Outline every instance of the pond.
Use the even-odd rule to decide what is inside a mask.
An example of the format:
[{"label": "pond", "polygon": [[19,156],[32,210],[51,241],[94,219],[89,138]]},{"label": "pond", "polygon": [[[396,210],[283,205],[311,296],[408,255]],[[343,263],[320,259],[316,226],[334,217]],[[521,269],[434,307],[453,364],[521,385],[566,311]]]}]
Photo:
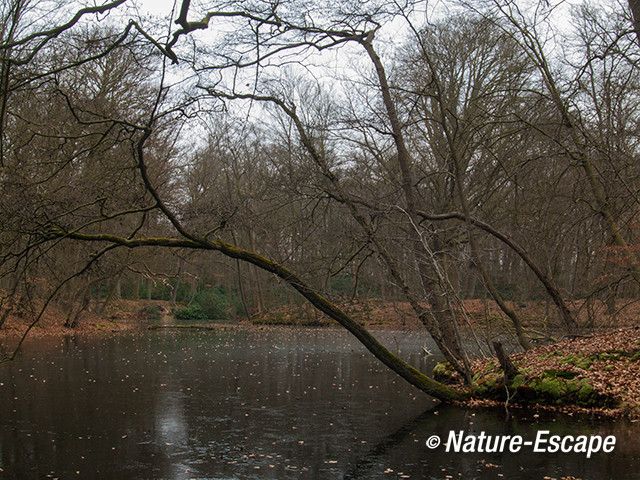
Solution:
[{"label": "pond", "polygon": [[[561,416],[519,418],[500,409],[493,411],[438,407],[436,402],[402,381],[375,360],[346,332],[330,329],[256,328],[229,327],[211,331],[155,331],[101,338],[77,337],[29,339],[17,359],[0,367],[0,478],[235,479],[384,479],[399,478],[462,479],[535,478],[572,476],[584,479],[635,479],[640,468],[640,424],[628,422]],[[520,435],[527,440],[543,429],[557,435],[615,435],[617,442],[612,453],[595,453],[588,459],[584,453],[533,453],[530,448],[516,453],[447,453],[443,445],[430,451],[424,443],[430,436],[439,435],[444,441],[452,430],[467,434]],[[385,344],[427,372],[439,358],[424,354],[423,345],[435,350],[422,333],[376,332]]]}]

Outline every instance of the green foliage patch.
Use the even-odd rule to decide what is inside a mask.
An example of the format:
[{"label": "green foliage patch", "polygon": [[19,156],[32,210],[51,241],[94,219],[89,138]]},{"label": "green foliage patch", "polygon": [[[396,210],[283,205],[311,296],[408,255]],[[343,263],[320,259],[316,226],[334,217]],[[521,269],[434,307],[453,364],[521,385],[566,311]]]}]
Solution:
[{"label": "green foliage patch", "polygon": [[181,320],[225,320],[231,318],[234,313],[234,299],[230,297],[221,289],[215,289],[211,290],[198,292],[190,306],[174,308],[173,313],[175,318]]},{"label": "green foliage patch", "polygon": [[151,304],[143,307],[140,313],[142,317],[152,320],[160,320],[163,315],[163,308],[159,305],[155,304]]}]

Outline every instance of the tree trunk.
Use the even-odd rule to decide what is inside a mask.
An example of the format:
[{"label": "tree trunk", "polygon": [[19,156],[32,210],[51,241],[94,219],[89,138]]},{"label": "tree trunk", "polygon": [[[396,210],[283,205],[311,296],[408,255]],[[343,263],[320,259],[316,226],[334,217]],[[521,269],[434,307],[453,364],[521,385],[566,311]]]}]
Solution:
[{"label": "tree trunk", "polygon": [[633,25],[635,32],[639,44],[640,46],[640,0],[629,0],[629,5],[632,15],[633,21]]},{"label": "tree trunk", "polygon": [[241,271],[241,261],[238,259],[236,259],[236,269],[237,273],[238,289],[247,320],[251,321],[252,316],[251,315],[250,308],[248,304],[243,283]]},{"label": "tree trunk", "polygon": [[508,356],[503,350],[502,343],[498,341],[494,341],[493,346],[497,356],[499,362],[503,370],[504,374],[504,379],[505,385],[510,385],[513,381],[515,377],[519,372]]},{"label": "tree trunk", "polygon": [[118,275],[115,280],[113,298],[113,300],[120,300],[122,297],[122,288],[121,275]]},{"label": "tree trunk", "polygon": [[280,278],[298,292],[316,308],[336,321],[360,341],[375,357],[408,382],[427,394],[444,401],[462,400],[469,397],[470,392],[456,390],[432,379],[405,362],[382,345],[377,339],[355,320],[338,307],[319,294],[300,278],[285,267],[253,252],[241,248],[218,239],[214,241],[203,238],[140,238],[130,239],[108,234],[87,234],[74,231],[59,230],[50,234],[57,234],[63,238],[94,242],[109,242],[114,245],[130,248],[149,246],[169,248],[187,248],[198,250],[216,251],[232,259],[238,259],[249,263]]},{"label": "tree trunk", "polygon": [[119,276],[117,279],[112,282],[108,292],[107,296],[102,303],[97,312],[96,312],[99,317],[103,316],[107,308],[110,304],[115,298],[117,293],[117,288],[119,280]]},{"label": "tree trunk", "polygon": [[95,285],[96,290],[95,299],[95,306],[94,311],[98,311],[100,307],[101,299],[102,281],[97,281]]},{"label": "tree trunk", "polygon": [[171,305],[175,305],[176,304],[178,292],[181,284],[182,279],[181,275],[183,270],[185,261],[184,258],[180,258],[178,266],[177,277],[176,283],[172,292],[171,299]]},{"label": "tree trunk", "polygon": [[460,400],[467,397],[467,393],[455,390],[440,383],[425,375],[399,358],[383,346],[360,324],[335,305],[320,295],[294,274],[284,267],[254,253],[226,243],[220,240],[208,244],[214,249],[232,258],[236,258],[250,263],[281,278],[296,290],[315,307],[336,321],[352,334],[377,358],[388,367],[410,383],[422,391],[434,397],[444,401]]},{"label": "tree trunk", "polygon": [[191,292],[188,304],[189,308],[191,306],[197,294],[199,281],[199,276],[198,278],[197,276],[193,278],[191,286]]},{"label": "tree trunk", "polygon": [[136,301],[139,300],[140,288],[140,280],[138,276],[136,275],[134,286],[133,296],[132,299]]},{"label": "tree trunk", "polygon": [[[256,311],[255,313],[259,314],[263,312],[264,308],[263,295],[261,285],[257,268],[254,266],[250,266],[255,290]],[[252,229],[250,229],[251,250],[255,252],[256,250],[256,240],[255,231]]]},{"label": "tree trunk", "polygon": [[[467,357],[460,344],[455,315],[444,298],[449,294],[446,285],[438,284],[443,282],[435,270],[439,266],[433,264],[436,260],[423,243],[418,231],[413,227],[409,229],[413,246],[413,254],[418,266],[419,275],[424,289],[426,298],[431,307],[431,312],[435,318],[439,333],[434,340],[439,336],[444,343],[443,352],[455,369],[459,371],[468,383],[471,384],[471,368]],[[405,143],[401,124],[391,94],[383,64],[372,44],[374,31],[369,36],[360,42],[366,51],[375,68],[384,106],[391,126],[396,152],[396,160],[401,172],[401,186],[406,204],[406,213],[414,227],[419,224],[413,188],[415,184],[410,166],[410,156]]]}]

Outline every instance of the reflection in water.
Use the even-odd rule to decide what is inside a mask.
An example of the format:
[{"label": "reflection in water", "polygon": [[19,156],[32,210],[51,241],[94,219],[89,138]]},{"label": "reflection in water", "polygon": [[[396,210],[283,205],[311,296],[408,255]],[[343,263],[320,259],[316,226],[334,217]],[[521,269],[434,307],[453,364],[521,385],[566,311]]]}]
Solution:
[{"label": "reflection in water", "polygon": [[[155,433],[154,443],[159,446],[163,452],[163,456],[171,457],[179,453],[180,447],[186,445],[188,436],[188,425],[186,420],[180,395],[166,390],[160,390],[156,404],[153,409],[155,413]],[[178,465],[173,465],[171,478],[180,478],[184,470],[180,471],[181,467]]]},{"label": "reflection in water", "polygon": [[428,410],[403,425],[396,431],[384,437],[375,444],[358,462],[351,466],[344,475],[344,479],[349,479],[353,480],[366,478],[370,478],[371,470],[381,467],[381,459],[391,450],[402,444],[418,427],[424,423],[430,422],[433,417],[433,410]]},{"label": "reflection in water", "polygon": [[[541,417],[532,422],[514,417],[506,419],[504,410],[475,412],[452,408],[433,409],[434,402],[396,378],[342,331],[328,330],[258,329],[232,328],[213,332],[153,332],[141,335],[121,335],[110,339],[40,340],[28,343],[17,361],[0,368],[0,463],[3,478],[29,478],[268,479],[299,478],[317,479],[460,478],[537,478],[572,475],[584,479],[635,478],[640,466],[636,438],[640,431],[637,424]],[[619,443],[613,455],[597,455],[588,460],[580,456],[523,454],[513,455],[446,454],[443,449],[429,451],[423,441],[434,433],[445,438],[451,429],[492,434],[517,434],[530,438],[541,428],[560,434],[616,434]],[[423,335],[394,332],[378,334],[391,348],[398,349],[423,371],[431,370],[437,358],[422,355]]]}]

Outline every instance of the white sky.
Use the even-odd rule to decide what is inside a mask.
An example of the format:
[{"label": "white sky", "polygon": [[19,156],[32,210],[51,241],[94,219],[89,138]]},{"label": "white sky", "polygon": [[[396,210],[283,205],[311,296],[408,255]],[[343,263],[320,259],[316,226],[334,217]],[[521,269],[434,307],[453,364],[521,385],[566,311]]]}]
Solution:
[{"label": "white sky", "polygon": [[175,3],[179,4],[175,7],[179,10],[181,2],[178,0],[137,0],[137,3],[142,7],[143,11],[147,11],[159,16],[167,16],[171,11]]}]

